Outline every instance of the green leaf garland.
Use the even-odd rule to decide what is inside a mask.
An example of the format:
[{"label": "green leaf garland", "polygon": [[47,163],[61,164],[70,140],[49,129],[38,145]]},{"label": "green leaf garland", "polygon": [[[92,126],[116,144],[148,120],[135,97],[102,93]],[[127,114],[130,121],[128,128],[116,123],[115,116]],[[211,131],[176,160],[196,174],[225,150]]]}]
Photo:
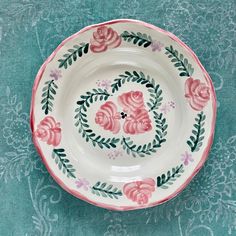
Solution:
[{"label": "green leaf garland", "polygon": [[45,85],[42,90],[42,98],[41,102],[42,106],[42,110],[44,111],[45,115],[52,111],[53,105],[54,95],[56,95],[56,91],[58,88],[59,87],[55,84],[54,80],[50,80],[50,81],[45,82]]},{"label": "green leaf garland", "polygon": [[123,148],[127,153],[128,154],[132,154],[133,157],[136,157],[138,155],[139,157],[143,157],[146,155],[151,155],[151,154],[156,152],[158,148],[160,148],[162,143],[166,141],[166,139],[164,138],[167,134],[167,129],[168,125],[166,123],[166,119],[164,118],[162,113],[160,114],[159,114],[154,111],[153,110],[155,120],[156,132],[155,137],[152,142],[150,142],[147,144],[141,145],[137,145],[132,141],[130,137],[124,138],[126,137],[123,137],[121,143]]},{"label": "green leaf garland", "polygon": [[169,46],[171,47],[165,47],[166,51],[165,54],[169,56],[167,57],[171,59],[171,62],[175,63],[174,66],[180,71],[179,75],[182,76],[186,76],[188,77],[192,75],[194,71],[194,69],[190,63],[189,63],[187,58],[184,58],[183,54],[178,52],[178,51],[174,49],[172,45]]},{"label": "green leaf garland", "polygon": [[157,187],[162,187],[160,188],[167,189],[168,187],[168,185],[172,185],[175,180],[179,177],[181,176],[181,175],[184,171],[183,164],[179,165],[181,166],[177,166],[170,171],[170,169],[166,174],[162,174],[162,175],[157,177]]},{"label": "green leaf garland", "polygon": [[74,175],[75,170],[72,164],[71,165],[69,159],[66,158],[65,150],[61,148],[59,149],[53,149],[52,156],[53,159],[55,159],[55,163],[57,164],[59,169],[62,170],[63,174],[67,174],[67,178],[68,177],[76,178],[75,173]]},{"label": "green leaf garland", "polygon": [[75,48],[68,49],[68,53],[64,54],[63,57],[63,58],[58,60],[59,64],[59,68],[65,67],[63,68],[67,69],[68,67],[68,66],[72,65],[73,61],[75,62],[76,61],[78,57],[82,57],[83,54],[87,54],[89,49],[89,43],[81,43],[80,45],[76,45],[72,46]]},{"label": "green leaf garland", "polygon": [[204,126],[206,117],[203,113],[204,112],[200,112],[195,119],[196,123],[194,125],[194,129],[192,130],[192,134],[187,142],[191,150],[191,152],[198,151],[202,145],[202,140],[203,142],[205,130],[203,126]]},{"label": "green leaf garland", "polygon": [[109,197],[112,199],[114,199],[112,198],[118,199],[119,196],[122,196],[122,194],[121,190],[120,190],[112,185],[111,184],[109,185],[106,183],[97,182],[91,189],[92,193],[98,195],[96,196]]},{"label": "green leaf garland", "polygon": [[136,33],[132,32],[124,31],[121,35],[121,36],[124,40],[124,41],[128,42],[132,42],[133,44],[137,44],[139,46],[143,46],[145,48],[151,45],[152,41],[152,40],[151,36],[147,36],[145,33],[143,34],[139,32]]},{"label": "green leaf garland", "polygon": [[134,72],[125,71],[124,74],[120,74],[119,77],[115,79],[113,84],[111,84],[112,92],[113,93],[119,90],[124,83],[129,82],[135,82],[140,84],[145,85],[148,90],[150,94],[150,98],[148,103],[147,104],[149,108],[149,111],[151,111],[155,110],[159,108],[163,99],[161,95],[162,95],[162,90],[160,89],[160,85],[155,83],[155,80],[148,75],[147,76],[142,72],[132,71]]},{"label": "green leaf garland", "polygon": [[108,90],[98,89],[93,89],[92,92],[88,92],[84,95],[80,96],[82,98],[76,103],[80,106],[79,107],[75,109],[76,114],[74,118],[76,119],[76,121],[75,126],[79,128],[78,129],[79,133],[81,133],[83,138],[85,138],[86,142],[87,142],[91,141],[94,147],[98,145],[101,149],[106,148],[110,149],[111,148],[115,148],[120,139],[116,138],[104,138],[99,135],[96,135],[93,131],[89,126],[86,113],[88,108],[90,107],[90,104],[99,99],[100,101],[104,100],[105,102],[111,95],[106,91]]}]

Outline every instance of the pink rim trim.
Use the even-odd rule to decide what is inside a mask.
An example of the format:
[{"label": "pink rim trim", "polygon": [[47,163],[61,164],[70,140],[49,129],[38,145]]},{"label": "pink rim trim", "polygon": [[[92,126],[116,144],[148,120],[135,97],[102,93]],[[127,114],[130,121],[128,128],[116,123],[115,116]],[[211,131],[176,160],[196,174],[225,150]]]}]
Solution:
[{"label": "pink rim trim", "polygon": [[[30,122],[32,134],[32,138],[35,146],[45,165],[51,175],[58,184],[65,190],[76,197],[94,205],[112,210],[116,210],[123,211],[140,209],[154,206],[159,205],[173,198],[181,192],[190,182],[193,178],[199,171],[202,167],[208,156],[213,141],[215,125],[216,117],[216,95],[214,89],[213,84],[207,72],[193,51],[184,43],[177,37],[171,33],[148,23],[136,20],[126,19],[118,19],[88,26],[64,40],[54,51],[47,59],[43,64],[39,70],[36,77],[33,87],[32,92],[31,106],[30,113]],[[108,204],[101,203],[95,202],[87,198],[77,191],[71,189],[67,186],[55,175],[53,171],[49,166],[47,162],[47,158],[43,154],[40,148],[37,140],[35,136],[33,135],[34,131],[34,110],[35,96],[38,85],[42,76],[47,65],[54,57],[60,49],[62,47],[69,41],[84,32],[99,26],[108,25],[118,23],[127,23],[135,23],[157,31],[162,33],[169,37],[175,41],[187,50],[201,68],[207,82],[210,87],[212,97],[213,119],[212,117],[211,131],[207,146],[204,151],[201,159],[199,163],[195,169],[192,174],[174,193],[163,199],[146,205],[140,206],[115,206]]]}]

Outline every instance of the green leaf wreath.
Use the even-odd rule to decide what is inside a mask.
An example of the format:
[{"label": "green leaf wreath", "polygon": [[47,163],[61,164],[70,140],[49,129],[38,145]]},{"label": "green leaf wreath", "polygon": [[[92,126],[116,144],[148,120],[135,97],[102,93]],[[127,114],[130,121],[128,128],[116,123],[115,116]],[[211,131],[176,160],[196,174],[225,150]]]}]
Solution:
[{"label": "green leaf wreath", "polygon": [[102,149],[105,147],[109,149],[110,148],[115,148],[120,139],[114,138],[104,138],[100,135],[96,135],[90,127],[88,123],[87,116],[86,112],[90,105],[93,101],[97,101],[99,99],[100,101],[104,100],[105,102],[111,95],[106,91],[108,90],[98,89],[93,89],[92,92],[88,92],[84,95],[80,96],[81,100],[80,100],[76,103],[80,106],[79,107],[75,109],[76,114],[74,118],[77,120],[74,126],[78,127],[79,134],[80,132],[82,136],[86,141],[87,142],[91,141],[94,147],[97,145]]}]

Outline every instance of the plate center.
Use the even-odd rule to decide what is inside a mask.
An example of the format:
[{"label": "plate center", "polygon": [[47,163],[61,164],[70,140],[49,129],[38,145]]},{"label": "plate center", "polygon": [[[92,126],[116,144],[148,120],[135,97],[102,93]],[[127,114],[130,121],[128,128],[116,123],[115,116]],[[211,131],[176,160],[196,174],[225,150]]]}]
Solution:
[{"label": "plate center", "polygon": [[176,141],[180,138],[176,137],[183,121],[183,117],[180,109],[175,109],[183,107],[180,102],[178,85],[165,70],[162,65],[157,63],[153,58],[149,56],[143,61],[145,51],[135,49],[127,54],[127,48],[119,48],[110,52],[86,58],[80,66],[71,70],[71,82],[64,92],[61,96],[61,102],[66,109],[59,111],[63,121],[63,126],[66,126],[65,135],[69,142],[71,154],[75,160],[85,167],[95,168],[97,173],[121,177],[126,173],[127,178],[135,175],[142,176],[147,170],[150,171],[157,168],[151,167],[153,163],[164,162],[162,156],[167,156],[171,148],[175,146]]}]

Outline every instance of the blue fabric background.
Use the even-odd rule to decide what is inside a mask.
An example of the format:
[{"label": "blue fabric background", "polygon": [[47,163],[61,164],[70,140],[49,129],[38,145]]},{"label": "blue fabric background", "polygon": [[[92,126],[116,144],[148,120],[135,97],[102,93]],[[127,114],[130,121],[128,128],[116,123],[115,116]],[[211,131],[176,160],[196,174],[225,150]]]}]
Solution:
[{"label": "blue fabric background", "polygon": [[[117,235],[124,236],[128,235],[195,236],[214,236],[236,235],[236,91],[236,4],[234,0],[223,1],[219,0],[183,1],[179,0],[120,1],[110,0],[99,1],[73,0],[68,1],[60,0],[0,0],[0,139],[0,235],[5,236],[40,235],[44,236],[55,235],[61,236],[88,235]],[[153,208],[129,212],[113,212],[95,207],[77,199],[61,189],[51,178],[45,169],[31,142],[31,136],[29,126],[29,111],[31,96],[31,90],[35,76],[42,63],[62,40],[87,25],[105,21],[116,18],[131,18],[143,20],[156,25],[172,32],[189,45],[196,53],[211,76],[217,93],[218,109],[216,130],[214,144],[209,158],[204,167],[191,183],[178,197],[167,203]]]}]

